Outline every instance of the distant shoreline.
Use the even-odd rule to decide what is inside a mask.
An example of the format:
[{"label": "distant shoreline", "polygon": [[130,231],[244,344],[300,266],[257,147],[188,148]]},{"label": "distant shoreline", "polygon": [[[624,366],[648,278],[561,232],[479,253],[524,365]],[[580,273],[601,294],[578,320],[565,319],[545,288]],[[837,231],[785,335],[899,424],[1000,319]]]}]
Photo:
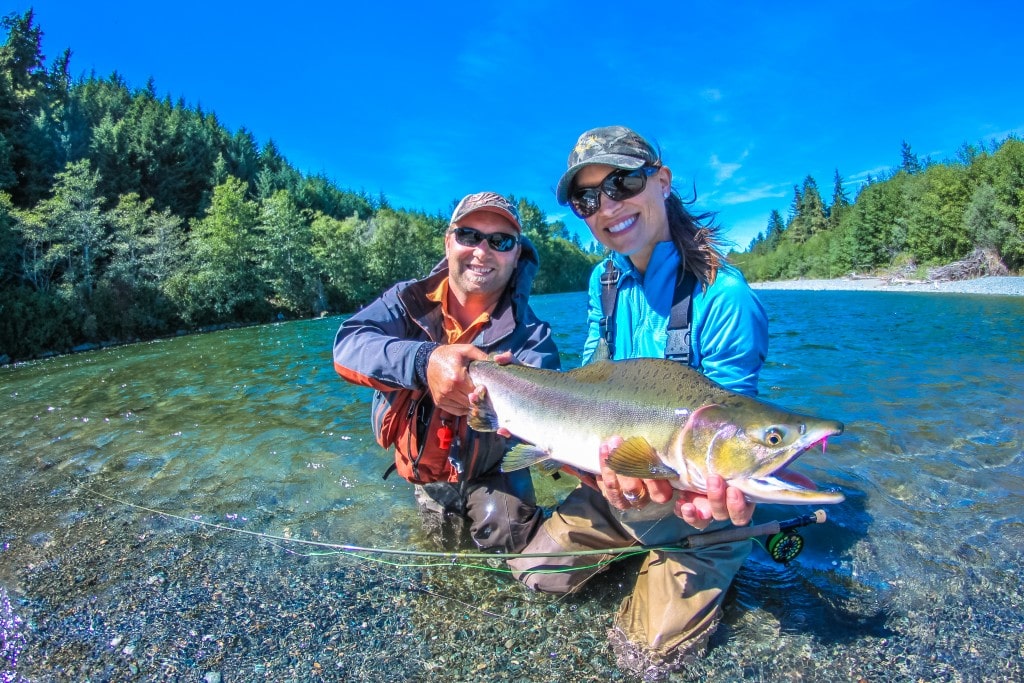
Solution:
[{"label": "distant shoreline", "polygon": [[882,277],[862,277],[858,276],[829,279],[803,279],[757,282],[750,282],[751,287],[756,290],[861,291],[912,292],[978,294],[1013,296],[1024,296],[1024,276],[993,276],[966,280],[933,282],[892,282]]}]

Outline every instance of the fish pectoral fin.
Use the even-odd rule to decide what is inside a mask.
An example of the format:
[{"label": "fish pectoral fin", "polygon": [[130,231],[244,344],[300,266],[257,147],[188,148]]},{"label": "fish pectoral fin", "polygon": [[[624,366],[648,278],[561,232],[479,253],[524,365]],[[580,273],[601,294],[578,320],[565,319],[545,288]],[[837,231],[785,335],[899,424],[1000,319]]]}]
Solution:
[{"label": "fish pectoral fin", "polygon": [[527,444],[520,444],[515,446],[506,453],[501,464],[501,469],[504,473],[527,468],[532,465],[537,464],[550,459],[550,454],[546,451],[536,446]]},{"label": "fish pectoral fin", "polygon": [[467,419],[467,423],[470,428],[479,432],[494,432],[498,430],[499,426],[498,417],[490,401],[487,396],[486,387],[480,387],[476,390],[479,396],[470,406],[470,412]]},{"label": "fish pectoral fin", "polygon": [[551,458],[537,462],[537,469],[542,475],[551,476],[562,470],[563,464]]},{"label": "fish pectoral fin", "polygon": [[663,462],[652,445],[644,437],[631,437],[611,452],[608,458],[608,466],[615,472],[620,475],[646,479],[672,479],[679,478],[679,474]]}]

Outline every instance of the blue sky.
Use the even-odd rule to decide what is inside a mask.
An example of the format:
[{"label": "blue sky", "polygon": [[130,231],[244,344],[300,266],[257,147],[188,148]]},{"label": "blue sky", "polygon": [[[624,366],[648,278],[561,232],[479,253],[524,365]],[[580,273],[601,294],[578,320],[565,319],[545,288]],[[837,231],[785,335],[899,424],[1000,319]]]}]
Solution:
[{"label": "blue sky", "polygon": [[299,171],[325,174],[342,188],[385,194],[393,206],[446,214],[455,198],[485,188],[535,201],[547,215],[589,238],[585,225],[555,201],[553,189],[578,134],[593,126],[623,124],[658,142],[683,194],[696,187],[699,209],[718,211],[728,239],[742,249],[766,226],[772,208],[787,214],[795,186],[812,174],[828,203],[837,168],[853,198],[861,181],[898,165],[904,139],[921,158],[950,159],[961,145],[1024,134],[1024,51],[1019,46],[1024,10],[1015,3],[888,0],[848,3],[684,2],[362,2],[103,2],[16,0],[2,14],[34,8],[48,62],[70,47],[72,75],[120,73],[131,87],[143,87],[152,76],[157,92],[213,112],[232,132],[245,125],[262,144],[271,138]]}]

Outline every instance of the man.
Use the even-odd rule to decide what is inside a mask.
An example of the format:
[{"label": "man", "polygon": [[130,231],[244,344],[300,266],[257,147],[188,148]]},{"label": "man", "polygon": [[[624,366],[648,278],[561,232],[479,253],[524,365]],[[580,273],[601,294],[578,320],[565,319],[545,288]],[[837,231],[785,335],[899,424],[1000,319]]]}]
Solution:
[{"label": "man", "polygon": [[504,474],[499,467],[507,441],[497,434],[473,432],[466,425],[472,383],[467,372],[469,363],[499,352],[510,352],[518,363],[553,369],[559,368],[559,357],[548,324],[537,319],[527,300],[539,264],[536,250],[523,235],[517,211],[504,197],[490,191],[466,195],[455,208],[445,239],[445,257],[426,279],[398,283],[340,326],[334,345],[335,370],[347,381],[375,389],[371,424],[381,447],[395,447],[395,471],[417,486],[417,498],[427,509],[468,520],[472,539],[479,548],[516,553],[527,543],[542,520],[528,470]]}]

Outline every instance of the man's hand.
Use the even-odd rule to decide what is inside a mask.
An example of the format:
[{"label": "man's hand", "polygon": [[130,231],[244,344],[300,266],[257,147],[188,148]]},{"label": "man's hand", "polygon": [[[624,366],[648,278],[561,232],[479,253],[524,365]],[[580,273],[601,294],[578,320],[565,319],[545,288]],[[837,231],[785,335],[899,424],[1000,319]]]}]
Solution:
[{"label": "man's hand", "polygon": [[436,407],[452,415],[461,416],[468,414],[470,407],[469,395],[475,388],[468,374],[469,365],[473,360],[487,360],[487,353],[470,344],[439,345],[431,354],[427,366],[427,381],[429,390]]},{"label": "man's hand", "polygon": [[[511,351],[504,351],[496,354],[490,359],[499,365],[519,364],[517,360]],[[486,387],[475,387],[469,394],[468,399],[470,406],[470,410],[484,399],[482,390],[486,390]],[[511,438],[512,434],[505,427],[501,427],[495,432],[500,436],[507,438]]]},{"label": "man's hand", "polygon": [[599,451],[601,471],[597,479],[598,487],[612,506],[620,510],[641,509],[650,502],[665,503],[671,500],[674,492],[670,484],[663,480],[640,479],[618,475],[607,466],[608,455],[624,441],[621,437],[611,437],[602,444]]},{"label": "man's hand", "polygon": [[707,482],[707,495],[686,491],[681,493],[675,504],[675,513],[693,527],[702,530],[708,527],[713,520],[721,521],[730,519],[737,527],[749,524],[754,512],[756,505],[747,501],[743,493],[738,489],[727,486],[720,475],[709,475]]}]

